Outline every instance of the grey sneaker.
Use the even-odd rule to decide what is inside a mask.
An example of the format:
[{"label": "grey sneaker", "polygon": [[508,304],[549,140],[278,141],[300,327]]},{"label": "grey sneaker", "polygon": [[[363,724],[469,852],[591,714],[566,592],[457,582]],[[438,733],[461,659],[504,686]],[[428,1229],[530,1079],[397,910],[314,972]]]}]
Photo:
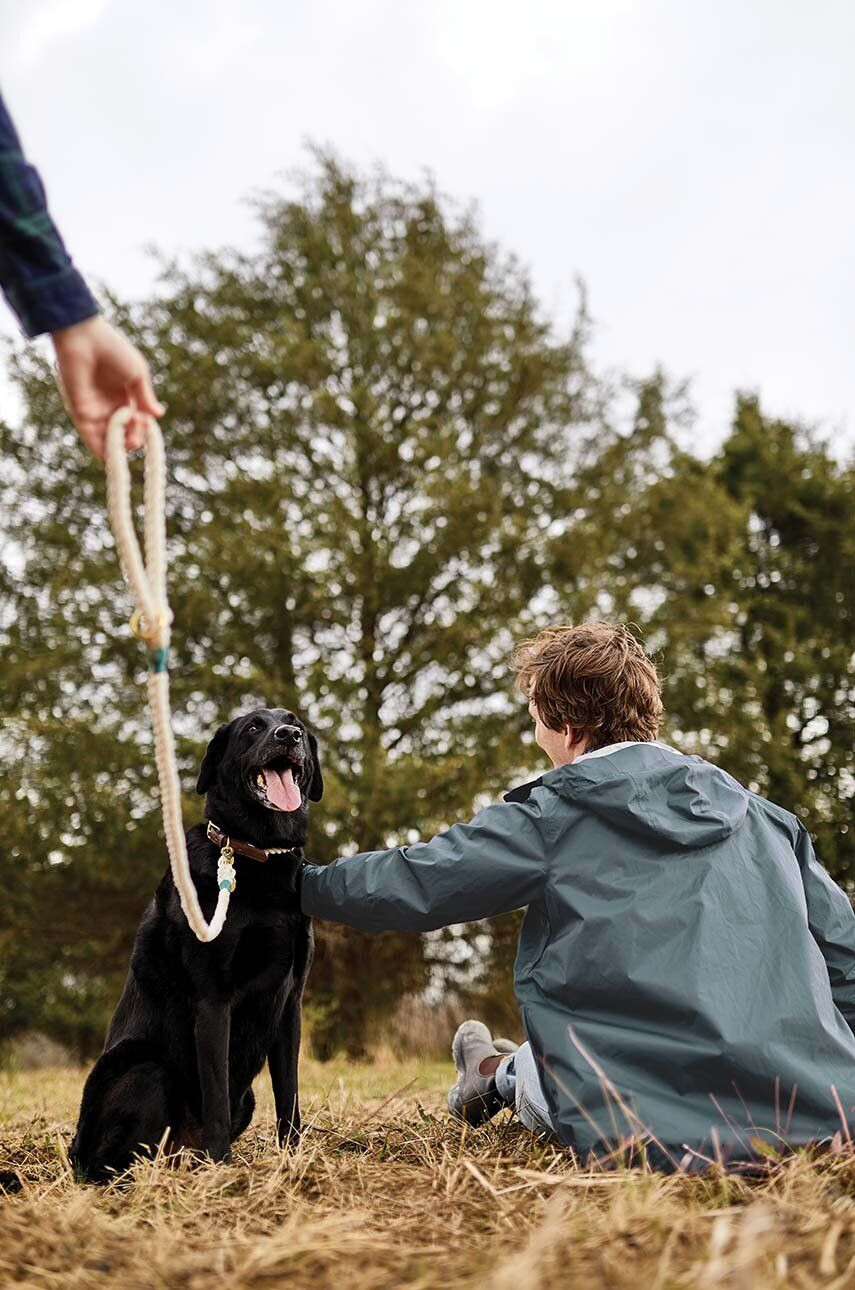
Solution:
[{"label": "grey sneaker", "polygon": [[450,1113],[454,1118],[462,1120],[473,1126],[481,1124],[496,1114],[505,1105],[497,1090],[494,1075],[484,1076],[479,1074],[478,1068],[485,1058],[498,1056],[499,1052],[486,1025],[478,1020],[467,1020],[460,1025],[453,1039],[452,1055],[459,1078],[448,1094],[448,1104]]}]

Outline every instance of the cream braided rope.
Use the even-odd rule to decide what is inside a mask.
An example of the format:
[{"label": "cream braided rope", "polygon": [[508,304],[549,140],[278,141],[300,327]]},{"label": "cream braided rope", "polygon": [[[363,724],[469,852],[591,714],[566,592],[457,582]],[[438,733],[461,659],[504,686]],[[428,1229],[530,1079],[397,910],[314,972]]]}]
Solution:
[{"label": "cream braided rope", "polygon": [[169,696],[168,659],[172,613],[168,604],[166,586],[166,534],[164,500],[166,480],[166,468],[163,438],[157,421],[146,417],[145,447],[144,514],[145,564],[143,560],[133,523],[130,494],[130,475],[125,448],[125,429],[130,418],[141,416],[131,407],[121,407],[111,417],[107,431],[106,462],[108,509],[121,564],[137,607],[131,619],[132,631],[144,641],[150,652],[148,690],[164,828],[173,878],[186,919],[199,941],[210,942],[222,931],[235,882],[230,849],[224,847],[218,868],[218,902],[210,925],[206,922],[191,875],[182,816],[180,784],[177,768]]}]

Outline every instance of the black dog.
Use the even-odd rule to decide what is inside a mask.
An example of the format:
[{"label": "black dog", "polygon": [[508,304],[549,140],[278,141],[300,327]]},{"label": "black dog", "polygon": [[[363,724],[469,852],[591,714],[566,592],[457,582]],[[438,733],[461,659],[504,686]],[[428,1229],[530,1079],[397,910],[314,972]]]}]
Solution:
[{"label": "black dog", "polygon": [[307,827],[307,800],[318,801],[324,791],[315,737],[293,713],[282,709],[260,709],[220,727],[208,747],[200,769],[197,792],[205,795],[209,826],[197,825],[186,833],[191,870],[205,917],[210,920],[218,897],[217,866],[225,834],[235,851],[236,887],[223,931],[212,943],[199,942],[187,923],[169,870],[139,926],[124,992],[111,1022],[104,1051],[87,1079],[70,1157],[79,1175],[96,1182],[128,1167],[137,1152],[155,1149],[166,1134],[167,1145],[199,1147],[216,1161],[230,1159],[230,1144],[249,1125],[255,1105],[251,1085],[267,1058],[270,1067],[280,1144],[295,1140],[300,1131],[297,1067],[301,1028],[301,998],[314,947],[310,922],[299,911],[295,887]]}]

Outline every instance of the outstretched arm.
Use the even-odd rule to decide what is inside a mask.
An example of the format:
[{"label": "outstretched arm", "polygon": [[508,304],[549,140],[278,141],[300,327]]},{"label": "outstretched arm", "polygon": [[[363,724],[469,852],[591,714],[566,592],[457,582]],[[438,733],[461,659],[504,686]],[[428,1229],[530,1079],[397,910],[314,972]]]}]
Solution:
[{"label": "outstretched arm", "polygon": [[369,931],[400,930],[427,931],[451,924],[489,917],[527,905],[538,897],[544,887],[551,843],[550,822],[536,796],[523,803],[505,803],[489,806],[468,824],[456,825],[428,842],[341,858],[326,867],[307,865],[303,867],[301,897],[303,913]]}]

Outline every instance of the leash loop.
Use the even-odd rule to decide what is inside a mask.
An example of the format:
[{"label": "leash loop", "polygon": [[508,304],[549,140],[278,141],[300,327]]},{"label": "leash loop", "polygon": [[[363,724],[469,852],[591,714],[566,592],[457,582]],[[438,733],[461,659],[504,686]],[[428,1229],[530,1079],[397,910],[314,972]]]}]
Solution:
[{"label": "leash loop", "polygon": [[162,434],[156,420],[145,416],[144,538],[145,560],[133,525],[130,472],[125,447],[125,431],[130,418],[141,416],[131,407],[121,407],[111,416],[107,431],[106,462],[108,510],[121,565],[136,605],[129,624],[133,633],[147,646],[149,653],[148,695],[153,728],[164,830],[173,878],[186,919],[200,942],[211,942],[221,933],[236,880],[230,856],[218,866],[218,901],[210,924],[206,922],[190,870],[182,815],[181,798],[169,697],[168,656],[173,615],[167,600],[165,504],[166,468]]}]

